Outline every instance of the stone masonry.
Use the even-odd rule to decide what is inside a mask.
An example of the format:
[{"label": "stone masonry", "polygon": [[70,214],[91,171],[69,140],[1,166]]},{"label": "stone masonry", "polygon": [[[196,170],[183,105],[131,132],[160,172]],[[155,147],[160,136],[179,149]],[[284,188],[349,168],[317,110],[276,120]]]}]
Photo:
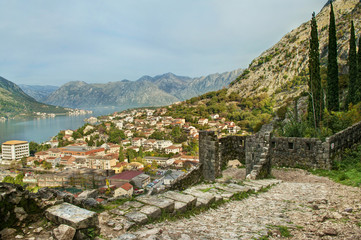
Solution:
[{"label": "stone masonry", "polygon": [[200,134],[200,139],[202,139],[203,140],[199,142],[199,152],[200,164],[202,164],[203,174],[204,180],[209,181],[214,181],[221,173],[219,153],[219,143],[217,135],[212,131],[202,131],[198,134]]},{"label": "stone masonry", "polygon": [[230,136],[218,139],[215,133],[211,131],[204,131],[200,133],[199,146],[199,150],[200,162],[203,166],[203,176],[205,180],[213,181],[220,176],[220,172],[223,167],[227,165],[228,161],[236,159],[246,164],[247,175],[254,171],[258,179],[268,175],[270,170],[271,165],[283,167],[297,167],[327,169],[331,168],[333,159],[339,156],[340,152],[347,148],[351,148],[354,144],[360,142],[361,138],[361,121],[348,128],[329,137],[323,143],[321,140],[313,138],[275,137],[271,137],[272,125],[267,125],[263,126],[260,132],[251,136]]}]

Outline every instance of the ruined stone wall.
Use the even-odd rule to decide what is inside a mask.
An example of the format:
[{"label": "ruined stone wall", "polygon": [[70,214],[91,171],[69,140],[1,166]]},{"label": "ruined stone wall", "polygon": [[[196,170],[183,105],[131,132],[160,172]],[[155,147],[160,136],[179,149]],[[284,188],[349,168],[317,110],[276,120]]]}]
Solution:
[{"label": "ruined stone wall", "polygon": [[245,153],[246,159],[246,174],[247,178],[253,179],[257,179],[264,178],[269,176],[271,172],[271,164],[269,155],[270,133],[273,129],[268,127],[270,126],[265,126],[260,132],[254,135],[247,137],[245,150],[246,154]]},{"label": "ruined stone wall", "polygon": [[200,164],[184,175],[178,178],[175,183],[173,183],[169,189],[167,188],[166,190],[177,190],[182,191],[190,187],[191,186],[196,184],[202,181],[203,177],[203,169],[201,164]]},{"label": "ruined stone wall", "polygon": [[199,158],[202,165],[202,173],[204,180],[209,181],[214,181],[217,177],[221,175],[221,167],[219,155],[219,143],[218,138],[214,131],[200,131],[199,136],[200,141],[199,142]]},{"label": "ruined stone wall", "polygon": [[8,183],[0,183],[0,231],[5,228],[14,226],[19,227],[33,219],[39,218],[44,208],[44,203],[39,199],[37,195],[28,191],[24,190],[24,188],[19,185],[12,184]]},{"label": "ruined stone wall", "polygon": [[200,157],[200,161],[203,166],[202,174],[205,180],[214,181],[216,177],[220,176],[222,167],[226,166],[229,160],[238,159],[242,162],[246,162],[246,174],[250,174],[254,169],[257,173],[257,177],[266,176],[270,169],[271,164],[276,166],[331,169],[332,161],[337,153],[347,148],[351,148],[355,143],[361,142],[361,122],[360,122],[326,139],[325,143],[315,138],[299,138],[271,137],[272,125],[264,125],[259,133],[248,137],[234,136],[229,136],[218,140],[215,132],[208,132],[204,131],[200,133],[200,145],[199,149]]},{"label": "ruined stone wall", "polygon": [[276,137],[271,139],[270,148],[270,154],[271,162],[273,166],[286,167],[297,167],[310,168],[331,169],[331,163],[329,159],[328,148],[328,143],[315,138]]},{"label": "ruined stone wall", "polygon": [[220,147],[220,152],[221,168],[222,168],[226,167],[229,161],[237,159],[238,160],[243,164],[245,164],[245,152],[246,136],[229,136],[219,139]]},{"label": "ruined stone wall", "polygon": [[329,146],[328,150],[330,155],[330,158],[333,158],[338,152],[342,151],[347,148],[351,148],[355,143],[361,142],[361,122],[359,122],[348,128],[335,134],[332,136],[326,139],[326,142],[328,142]]}]

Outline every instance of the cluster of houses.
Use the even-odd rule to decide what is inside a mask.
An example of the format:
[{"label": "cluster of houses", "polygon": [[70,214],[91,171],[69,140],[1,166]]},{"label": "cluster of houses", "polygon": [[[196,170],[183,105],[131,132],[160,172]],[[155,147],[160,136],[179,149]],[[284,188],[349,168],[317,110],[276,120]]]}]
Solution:
[{"label": "cluster of houses", "polygon": [[[117,174],[125,170],[136,170],[144,168],[144,164],[137,162],[128,163],[127,160],[123,163],[118,161],[120,146],[116,144],[108,143],[97,148],[95,147],[89,147],[85,145],[75,144],[59,148],[51,148],[45,151],[42,151],[35,153],[34,157],[27,157],[27,165],[36,168],[36,161],[40,166],[43,161],[49,162],[54,169],[80,169],[84,168],[106,170],[114,170]],[[197,165],[199,161],[198,157],[181,154],[177,154],[170,158],[168,157],[144,157],[144,162],[151,164],[155,161],[157,165],[162,167],[183,168],[187,164]]]}]

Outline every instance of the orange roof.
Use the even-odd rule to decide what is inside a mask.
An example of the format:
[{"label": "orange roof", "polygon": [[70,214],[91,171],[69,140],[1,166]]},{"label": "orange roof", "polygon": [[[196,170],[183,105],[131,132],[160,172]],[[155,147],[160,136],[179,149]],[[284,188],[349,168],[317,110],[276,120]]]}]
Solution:
[{"label": "orange roof", "polygon": [[127,191],[128,191],[134,187],[129,183],[126,183],[122,185],[121,188],[122,188]]},{"label": "orange roof", "polygon": [[27,141],[13,140],[5,142],[4,141],[3,145],[11,145],[24,144],[29,143]]},{"label": "orange roof", "polygon": [[118,163],[114,166],[113,167],[117,168],[120,167],[125,166],[129,163],[124,162],[120,162]]}]

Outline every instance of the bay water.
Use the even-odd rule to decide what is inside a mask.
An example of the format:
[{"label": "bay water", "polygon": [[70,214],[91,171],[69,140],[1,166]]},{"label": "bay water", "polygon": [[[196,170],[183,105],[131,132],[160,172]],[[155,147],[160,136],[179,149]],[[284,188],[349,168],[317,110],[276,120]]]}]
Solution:
[{"label": "bay water", "polygon": [[74,116],[59,116],[52,118],[36,118],[32,119],[12,120],[8,120],[4,122],[0,122],[0,144],[6,141],[13,140],[17,140],[34,141],[38,143],[49,141],[51,138],[59,133],[59,131],[69,129],[75,130],[85,124],[84,119],[93,116],[97,116],[109,114],[118,111],[125,110],[123,109],[117,109],[110,107],[106,108],[88,109],[93,110],[93,114],[82,115]]}]

